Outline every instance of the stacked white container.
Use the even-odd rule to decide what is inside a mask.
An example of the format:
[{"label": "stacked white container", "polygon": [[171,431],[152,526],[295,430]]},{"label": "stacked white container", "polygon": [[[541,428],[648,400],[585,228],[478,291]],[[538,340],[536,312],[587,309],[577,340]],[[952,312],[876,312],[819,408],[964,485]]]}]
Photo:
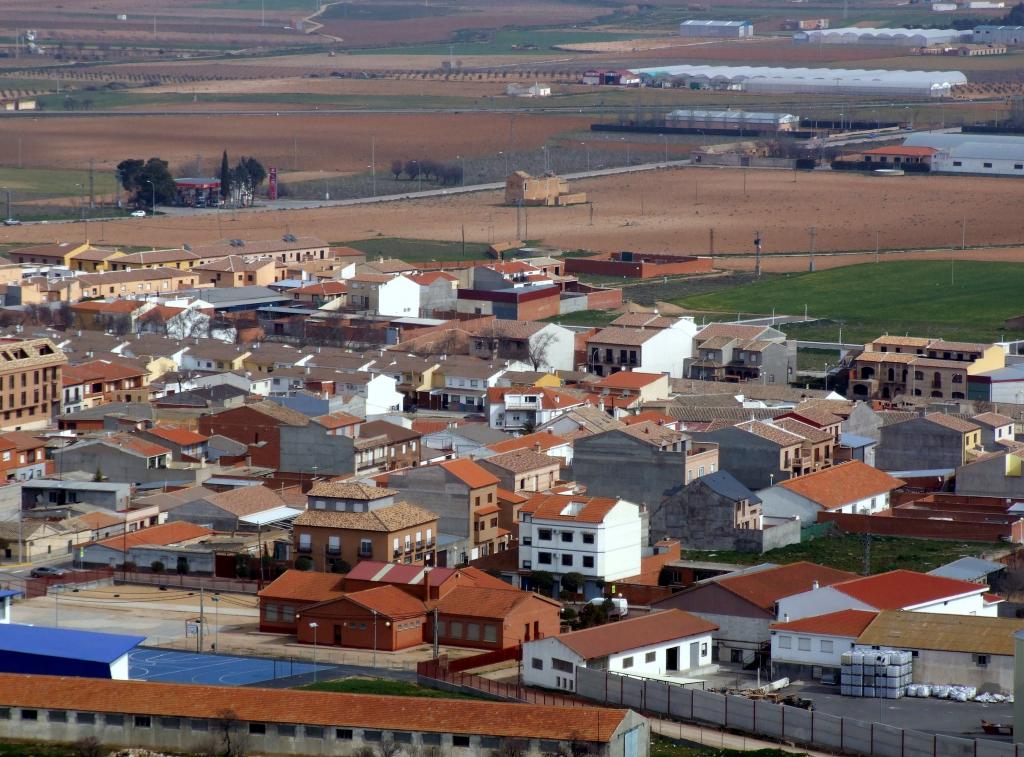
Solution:
[{"label": "stacked white container", "polygon": [[881,649],[879,650],[857,650],[844,653],[841,657],[841,670],[840,689],[843,696],[896,699],[905,695],[907,686],[912,683],[912,655],[909,651]]}]

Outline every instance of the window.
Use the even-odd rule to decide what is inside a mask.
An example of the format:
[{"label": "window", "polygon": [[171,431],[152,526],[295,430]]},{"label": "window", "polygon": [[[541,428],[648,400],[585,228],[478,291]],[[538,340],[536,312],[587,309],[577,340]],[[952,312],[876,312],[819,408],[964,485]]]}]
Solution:
[{"label": "window", "polygon": [[371,742],[381,742],[383,739],[383,732],[378,730],[363,730],[363,737],[364,741]]},{"label": "window", "polygon": [[954,160],[952,164],[956,167],[958,167],[962,166],[962,161],[958,161]]},{"label": "window", "polygon": [[1014,167],[1015,170],[1024,170],[1024,164],[1015,164]]},{"label": "window", "polygon": [[979,667],[987,667],[989,660],[989,655],[985,654],[975,654],[974,657],[975,664]]},{"label": "window", "polygon": [[991,168],[993,164],[990,162],[984,162],[983,165],[983,167],[987,168]]},{"label": "window", "polygon": [[497,749],[500,745],[500,740],[498,737],[490,736],[482,736],[480,740],[480,746],[484,748]]},{"label": "window", "polygon": [[466,735],[453,735],[453,747],[470,747],[470,736]]},{"label": "window", "polygon": [[622,668],[624,669],[633,668],[634,660],[632,656],[623,658],[622,663]]},{"label": "window", "polygon": [[311,549],[311,535],[307,533],[300,533],[299,536],[298,552],[309,552]]},{"label": "window", "polygon": [[460,621],[452,621],[450,625],[450,637],[455,639],[459,639],[463,638],[463,623]]},{"label": "window", "polygon": [[270,603],[264,605],[264,619],[269,622],[273,622],[278,620],[278,606],[275,604],[268,604]]},{"label": "window", "polygon": [[86,724],[91,725],[96,723],[96,713],[76,712],[75,722],[79,724]]},{"label": "window", "polygon": [[561,554],[561,565],[567,567],[571,567],[573,564],[573,554]]},{"label": "window", "polygon": [[421,744],[425,746],[440,746],[441,742],[441,735],[436,733],[422,733],[420,737]]},{"label": "window", "polygon": [[657,653],[654,651],[645,653],[645,663],[651,663],[656,662]]},{"label": "window", "polygon": [[798,637],[798,651],[810,651],[811,647],[811,642],[810,638],[804,637]]},{"label": "window", "polygon": [[480,625],[477,623],[468,623],[466,627],[466,639],[472,641],[479,641],[480,635]]},{"label": "window", "polygon": [[68,716],[66,711],[60,710],[50,710],[47,718],[49,722],[65,723],[68,722]]},{"label": "window", "polygon": [[595,533],[584,532],[582,535],[582,540],[584,544],[595,544]]},{"label": "window", "polygon": [[550,565],[552,562],[552,557],[551,553],[547,552],[538,552],[538,563],[543,564]]},{"label": "window", "polygon": [[124,716],[120,714],[104,714],[104,720],[105,724],[109,726],[117,726],[119,727],[124,725]]},{"label": "window", "polygon": [[792,649],[792,637],[784,635],[780,635],[778,644],[779,648],[784,649]]},{"label": "window", "polygon": [[295,725],[287,724],[278,724],[276,727],[276,732],[278,736],[287,737],[295,737],[296,735],[297,729]]},{"label": "window", "polygon": [[571,543],[573,540],[573,533],[570,531],[562,531],[560,534],[561,541],[565,543]]},{"label": "window", "polygon": [[574,671],[574,667],[572,663],[568,661],[556,658],[552,658],[552,669],[567,673],[571,673]]},{"label": "window", "polygon": [[585,568],[594,568],[594,556],[582,556],[582,566]]},{"label": "window", "polygon": [[834,645],[833,641],[829,640],[820,640],[820,651],[824,653],[832,653],[834,650]]},{"label": "window", "polygon": [[550,541],[552,538],[552,529],[538,529],[538,540]]},{"label": "window", "polygon": [[151,719],[149,716],[139,715],[135,715],[133,721],[135,728],[151,728]]},{"label": "window", "polygon": [[408,732],[392,732],[392,739],[395,743],[402,744],[411,744],[413,739],[412,738],[412,734]]},{"label": "window", "polygon": [[328,538],[327,553],[335,555],[340,554],[341,550],[340,540],[340,536],[329,536]]},{"label": "window", "polygon": [[337,728],[335,731],[335,735],[336,739],[341,740],[353,740],[353,733],[352,729]]},{"label": "window", "polygon": [[539,658],[531,658],[531,665],[532,669],[537,670],[543,670],[544,666],[543,659]]},{"label": "window", "polygon": [[174,717],[161,717],[160,722],[161,728],[170,729],[180,729],[180,718]]},{"label": "window", "polygon": [[197,732],[207,732],[209,729],[209,722],[206,720],[196,719],[190,720],[190,730]]},{"label": "window", "polygon": [[324,735],[322,726],[310,726],[308,725],[304,727],[304,737],[309,738],[322,739]]},{"label": "window", "polygon": [[266,723],[249,723],[248,730],[249,734],[254,735],[266,735]]},{"label": "window", "polygon": [[497,641],[497,633],[496,626],[489,624],[485,624],[483,627],[483,642],[496,643]]}]

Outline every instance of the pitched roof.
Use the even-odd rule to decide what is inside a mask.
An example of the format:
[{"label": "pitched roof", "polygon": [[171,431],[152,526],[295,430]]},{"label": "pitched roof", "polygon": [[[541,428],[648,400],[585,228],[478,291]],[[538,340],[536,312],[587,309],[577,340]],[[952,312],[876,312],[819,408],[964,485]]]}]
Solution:
[{"label": "pitched roof", "polygon": [[719,495],[733,501],[748,500],[750,504],[759,504],[763,501],[725,469],[720,469],[714,472],[700,477],[694,480],[691,485],[703,484]]},{"label": "pitched roof", "polygon": [[148,434],[181,446],[186,446],[200,444],[207,441],[208,437],[202,435],[183,427],[177,426],[155,426],[146,430],[147,435]]},{"label": "pitched roof", "polygon": [[985,412],[972,417],[970,421],[990,427],[998,427],[1013,424],[1014,420],[1011,418],[1001,414],[993,412]]},{"label": "pitched roof", "polygon": [[671,609],[652,613],[616,622],[559,635],[557,640],[587,660],[633,649],[637,649],[678,639],[707,634],[719,629],[718,625],[681,610]]},{"label": "pitched roof", "polygon": [[568,444],[568,440],[556,434],[547,432],[534,432],[489,445],[488,448],[499,453],[503,453],[523,449],[531,449],[543,451],[549,450],[555,447]]},{"label": "pitched roof", "polygon": [[902,156],[929,157],[939,151],[935,148],[918,146],[910,146],[892,145],[888,146],[864,150],[861,154],[868,155],[889,155]]},{"label": "pitched roof", "polygon": [[979,430],[979,426],[974,423],[962,419],[956,416],[942,413],[934,413],[924,416],[924,419],[935,424],[963,433],[967,433]]},{"label": "pitched roof", "polygon": [[650,385],[664,378],[663,374],[656,374],[623,370],[605,377],[595,383],[596,387],[615,389],[627,389],[638,390]]},{"label": "pitched roof", "polygon": [[100,679],[0,674],[0,699],[4,706],[207,719],[219,719],[229,710],[241,721],[320,725],[417,732],[475,734],[500,737],[609,742],[628,711],[591,707],[574,707],[570,718],[562,708],[516,703],[349,694],[238,687],[209,686]]},{"label": "pitched roof", "polygon": [[802,561],[786,565],[746,572],[740,575],[732,576],[728,575],[713,580],[721,587],[766,611],[773,610],[776,601],[784,597],[810,590],[816,580],[820,586],[827,586],[851,579],[856,578],[855,574],[808,562]]},{"label": "pitched roof", "polygon": [[473,489],[479,488],[500,483],[500,479],[471,460],[465,459],[457,459],[440,463],[440,467]]},{"label": "pitched roof", "polygon": [[432,586],[437,586],[458,572],[452,568],[438,567],[430,568],[430,566],[390,563],[368,560],[359,562],[345,577],[349,580],[374,581],[397,584],[412,585],[422,585],[425,579]]},{"label": "pitched roof", "polygon": [[588,523],[602,523],[607,515],[621,501],[615,498],[566,496],[557,494],[549,495],[538,494],[532,496],[522,505],[521,512],[531,513],[535,519],[552,520],[561,520]]},{"label": "pitched roof", "polygon": [[826,509],[834,509],[863,499],[893,491],[903,485],[904,481],[857,460],[850,461],[782,482],[780,486],[820,505]]},{"label": "pitched roof", "polygon": [[500,588],[492,586],[458,586],[441,598],[428,603],[431,609],[436,608],[444,614],[493,619],[504,619],[517,607],[527,602],[539,601],[551,604],[555,607],[560,607],[559,603],[535,593],[517,589],[507,585]]},{"label": "pitched roof", "polygon": [[359,430],[359,438],[371,438],[377,436],[385,436],[390,444],[405,442],[412,440],[420,439],[423,435],[418,432],[386,421],[378,420],[363,423]]},{"label": "pitched roof", "polygon": [[537,452],[531,449],[519,449],[481,459],[482,463],[491,465],[513,473],[524,473],[560,464],[560,459]]},{"label": "pitched roof", "polygon": [[971,593],[983,593],[988,590],[985,585],[905,570],[895,570],[884,573],[850,580],[834,584],[832,588],[852,597],[869,606],[881,609],[903,609]]},{"label": "pitched roof", "polygon": [[266,486],[245,486],[206,496],[203,499],[219,508],[239,517],[246,516],[284,506],[304,505],[304,498],[295,488],[291,492],[294,496],[288,496]]},{"label": "pitched roof", "polygon": [[326,481],[314,484],[306,494],[310,497],[321,497],[367,501],[393,496],[398,493],[396,490],[368,485],[360,482],[348,481]]},{"label": "pitched roof", "polygon": [[0,624],[0,653],[17,653],[49,658],[69,657],[78,660],[106,663],[113,662],[144,641],[145,637],[103,633],[64,628],[16,624]]},{"label": "pitched roof", "polygon": [[761,326],[729,323],[711,323],[706,326],[694,336],[697,342],[702,342],[707,339],[718,337],[725,337],[741,339],[754,339],[762,335],[766,328],[765,326]]},{"label": "pitched roof", "polygon": [[148,545],[167,546],[211,535],[213,531],[204,527],[185,521],[173,521],[97,541],[92,543],[120,552],[134,547]]},{"label": "pitched roof", "polygon": [[349,289],[344,282],[331,280],[295,288],[290,290],[290,294],[329,295],[338,295],[346,293]]},{"label": "pitched roof", "polygon": [[916,650],[921,649],[941,651],[1014,656],[1014,633],[1024,629],[1024,619],[1012,618],[900,611],[884,611],[877,614],[876,619],[858,636],[857,643]]},{"label": "pitched roof", "polygon": [[400,502],[392,505],[365,512],[314,510],[307,510],[294,519],[293,526],[301,526],[391,533],[431,522],[438,520],[437,514],[407,502]]},{"label": "pitched roof", "polygon": [[330,600],[344,595],[344,577],[336,574],[290,569],[285,572],[257,594],[261,597],[284,598],[315,603]]},{"label": "pitched roof", "polygon": [[82,439],[71,447],[85,446],[96,443],[120,449],[134,455],[144,457],[154,457],[170,453],[169,449],[160,445],[127,433],[122,433],[88,439]]},{"label": "pitched roof", "polygon": [[770,422],[754,421],[749,421],[736,425],[740,429],[784,447],[798,445],[802,443],[802,437],[799,436]]},{"label": "pitched roof", "polygon": [[285,425],[297,427],[301,427],[308,426],[311,421],[310,417],[298,411],[281,404],[267,400],[262,401],[245,406],[247,407],[280,422]]},{"label": "pitched roof", "polygon": [[658,329],[634,329],[618,327],[609,327],[601,330],[587,339],[587,343],[609,344],[629,346],[641,346],[662,331]]},{"label": "pitched roof", "polygon": [[[391,619],[400,619],[424,615],[426,607],[423,601],[400,589],[390,584],[358,591],[346,595],[344,599]],[[334,602],[339,600],[329,600]]]},{"label": "pitched roof", "polygon": [[[821,615],[807,617],[792,621],[772,623],[770,627],[774,630],[801,632],[821,635],[857,637],[864,631],[877,616],[877,612],[852,609],[848,609]],[[886,641],[886,645],[893,643]]]},{"label": "pitched roof", "polygon": [[617,430],[622,433],[660,447],[677,443],[684,439],[685,435],[681,432],[652,421],[642,421],[638,423],[629,424],[624,428]]}]

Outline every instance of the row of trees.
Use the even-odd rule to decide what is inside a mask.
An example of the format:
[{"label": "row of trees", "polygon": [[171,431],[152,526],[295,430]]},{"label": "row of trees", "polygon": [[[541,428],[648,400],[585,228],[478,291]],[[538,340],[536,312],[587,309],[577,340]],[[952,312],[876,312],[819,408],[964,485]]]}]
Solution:
[{"label": "row of trees", "polygon": [[420,179],[437,182],[445,185],[450,184],[460,184],[463,180],[463,167],[459,164],[447,164],[429,159],[408,160],[404,161],[396,159],[391,162],[391,172],[396,180],[400,179],[403,174],[411,181]]},{"label": "row of trees", "polygon": [[222,156],[219,179],[221,183],[220,194],[223,202],[234,202],[241,205],[251,204],[257,190],[267,178],[267,172],[263,165],[256,158],[242,156],[233,169],[231,167],[226,149]]},{"label": "row of trees", "polygon": [[[170,204],[176,201],[177,191],[168,161],[155,157],[145,160],[132,158],[121,161],[117,166],[118,177],[123,188],[132,195],[133,205],[151,209],[153,203]],[[227,152],[223,152],[220,172],[222,201],[244,205],[250,204],[259,188],[267,179],[267,171],[257,158],[242,156],[233,169],[229,164]]]}]

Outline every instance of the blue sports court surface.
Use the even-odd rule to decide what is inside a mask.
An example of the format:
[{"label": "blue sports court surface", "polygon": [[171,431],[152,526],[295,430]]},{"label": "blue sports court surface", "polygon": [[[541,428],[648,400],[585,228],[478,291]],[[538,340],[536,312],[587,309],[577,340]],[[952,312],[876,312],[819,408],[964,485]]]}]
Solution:
[{"label": "blue sports court surface", "polygon": [[136,648],[129,653],[129,674],[132,679],[155,681],[215,685],[242,686],[293,676],[332,669],[331,665],[313,665],[309,663],[289,660],[237,657],[213,654],[203,654],[157,649]]}]

